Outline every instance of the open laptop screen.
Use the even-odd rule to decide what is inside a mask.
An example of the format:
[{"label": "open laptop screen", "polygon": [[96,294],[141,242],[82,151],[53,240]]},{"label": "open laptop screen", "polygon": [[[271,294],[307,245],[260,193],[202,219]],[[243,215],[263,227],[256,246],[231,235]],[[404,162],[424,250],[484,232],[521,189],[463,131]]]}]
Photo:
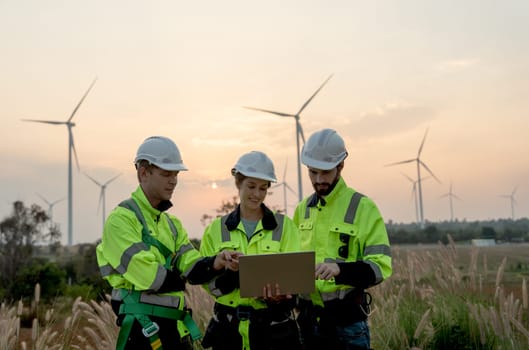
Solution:
[{"label": "open laptop screen", "polygon": [[315,256],[313,251],[296,252],[239,256],[239,263],[240,291],[241,297],[263,297],[263,289],[268,283],[273,289],[278,283],[282,294],[291,294],[310,293],[314,291],[315,287]]}]

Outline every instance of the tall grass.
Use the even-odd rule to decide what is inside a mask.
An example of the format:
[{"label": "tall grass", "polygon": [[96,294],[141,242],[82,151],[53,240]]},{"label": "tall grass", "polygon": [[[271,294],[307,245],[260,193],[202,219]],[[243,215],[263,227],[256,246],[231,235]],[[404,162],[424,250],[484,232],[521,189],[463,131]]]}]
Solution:
[{"label": "tall grass", "polygon": [[503,259],[496,272],[496,277],[492,284],[493,292],[487,292],[484,283],[487,279],[487,258],[483,257],[483,268],[479,266],[479,249],[475,247],[470,249],[469,264],[464,269],[458,268],[459,251],[449,237],[449,245],[440,245],[434,250],[408,250],[393,248],[394,275],[387,281],[371,290],[374,302],[374,311],[370,319],[373,348],[381,349],[529,349],[529,340],[527,308],[527,291],[525,277],[520,281],[522,293],[522,301],[514,297],[514,293],[506,293],[502,284],[507,258]]},{"label": "tall grass", "polygon": [[[412,349],[417,350],[438,349],[529,349],[529,327],[527,282],[524,276],[519,277],[518,297],[512,292],[507,292],[504,283],[509,257],[505,257],[490,271],[491,260],[477,247],[461,249],[449,237],[449,245],[440,244],[434,249],[406,249],[393,246],[394,275],[382,284],[370,290],[373,300],[370,322],[373,348],[379,350]],[[108,299],[101,302],[77,300],[62,301],[50,306],[40,305],[40,286],[36,286],[34,300],[27,308],[21,302],[12,306],[2,303],[0,307],[0,350],[30,349],[34,350],[79,349],[114,349],[119,329],[115,323],[116,317],[112,310]],[[187,299],[199,328],[205,330],[213,309],[213,299],[199,286],[188,286]],[[22,337],[21,318],[33,317],[31,333]],[[62,309],[60,304],[70,305],[66,314],[54,311]],[[197,341],[194,349],[203,349]]]}]

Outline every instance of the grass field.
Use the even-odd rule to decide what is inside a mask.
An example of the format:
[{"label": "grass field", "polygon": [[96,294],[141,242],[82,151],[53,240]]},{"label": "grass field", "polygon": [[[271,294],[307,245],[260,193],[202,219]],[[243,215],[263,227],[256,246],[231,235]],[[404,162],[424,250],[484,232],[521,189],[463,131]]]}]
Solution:
[{"label": "grass field", "polygon": [[[529,244],[501,245],[479,248],[468,245],[444,245],[392,246],[394,273],[390,279],[370,290],[373,297],[372,313],[370,320],[373,349],[529,349],[529,335],[528,296],[526,284],[529,274]],[[108,302],[58,299],[55,305],[39,305],[37,291],[32,306],[2,304],[0,311],[0,349],[114,349],[118,330],[115,324],[115,317]],[[194,311],[193,316],[203,330],[211,316],[212,298],[200,286],[189,286],[188,300]],[[38,320],[33,320],[31,328],[22,328],[19,321],[37,309]],[[196,342],[195,349],[201,349],[200,344]]]}]

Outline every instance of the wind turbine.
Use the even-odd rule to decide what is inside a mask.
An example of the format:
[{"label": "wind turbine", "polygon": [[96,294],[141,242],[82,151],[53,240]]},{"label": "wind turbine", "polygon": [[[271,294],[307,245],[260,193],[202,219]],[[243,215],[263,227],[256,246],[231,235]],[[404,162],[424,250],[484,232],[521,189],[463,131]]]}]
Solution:
[{"label": "wind turbine", "polygon": [[313,94],[302,106],[296,114],[292,114],[251,107],[243,107],[245,108],[263,112],[277,115],[283,117],[294,117],[296,124],[296,137],[297,161],[298,183],[298,198],[300,202],[303,196],[302,185],[301,172],[300,149],[300,136],[304,144],[305,143],[305,139],[301,125],[299,120],[301,113],[316,95],[323,87],[329,80],[332,76],[332,73],[321,85]]},{"label": "wind turbine", "polygon": [[286,162],[282,180],[280,183],[278,183],[271,187],[271,189],[281,186],[283,187],[284,210],[285,215],[288,215],[287,210],[287,193],[286,191],[287,189],[295,195],[296,195],[296,192],[290,187],[286,181],[286,176],[287,164]]},{"label": "wind turbine", "polygon": [[[408,179],[412,184],[412,198],[414,201],[416,217],[416,222],[419,223],[419,214],[418,205],[417,190],[417,186],[418,180],[414,180],[406,174],[402,173],[402,175]],[[424,180],[430,178],[429,176],[424,178],[422,179]]]},{"label": "wind turbine", "polygon": [[511,209],[511,217],[513,221],[515,217],[514,211],[514,209],[516,202],[516,201],[514,197],[515,193],[517,190],[517,185],[510,194],[500,195],[501,197],[508,198],[510,199]]},{"label": "wind turbine", "polygon": [[121,175],[121,173],[113,177],[102,184],[86,173],[83,172],[85,176],[86,176],[91,180],[97,185],[99,186],[101,190],[98,205],[98,211],[100,206],[102,206],[102,219],[103,229],[106,217],[106,202],[105,191],[108,184],[109,184]]},{"label": "wind turbine", "polygon": [[450,183],[449,192],[441,196],[440,198],[447,197],[449,198],[450,212],[450,221],[452,222],[454,221],[453,206],[453,198],[459,199],[460,201],[460,198],[452,192],[452,183]]},{"label": "wind turbine", "polygon": [[89,92],[91,90],[97,79],[95,78],[77,105],[74,109],[69,118],[65,121],[36,120],[32,119],[22,119],[22,121],[33,122],[56,125],[65,125],[68,130],[69,139],[68,144],[68,245],[71,246],[72,245],[73,237],[72,231],[73,225],[73,217],[72,213],[73,203],[72,176],[72,152],[73,152],[78,170],[80,169],[73,138],[73,134],[72,129],[75,125],[75,123],[71,121]]},{"label": "wind turbine", "polygon": [[417,177],[419,205],[419,212],[420,216],[419,216],[421,228],[425,228],[424,213],[423,209],[422,186],[421,176],[420,172],[421,166],[429,172],[432,176],[434,178],[440,183],[440,181],[420,158],[420,157],[424,144],[428,132],[428,128],[425,133],[417,154],[417,157],[415,158],[388,164],[385,166],[390,166],[408,163],[416,162],[417,170]]},{"label": "wind turbine", "polygon": [[53,220],[53,208],[55,205],[56,204],[66,199],[66,197],[62,198],[52,202],[48,201],[48,200],[38,193],[36,193],[47,205],[48,203],[48,216],[51,224]]}]

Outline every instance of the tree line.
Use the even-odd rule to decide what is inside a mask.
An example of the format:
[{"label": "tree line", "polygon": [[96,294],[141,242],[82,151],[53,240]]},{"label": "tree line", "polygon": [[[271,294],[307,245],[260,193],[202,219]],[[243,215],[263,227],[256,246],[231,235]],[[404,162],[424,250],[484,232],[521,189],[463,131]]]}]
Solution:
[{"label": "tree line", "polygon": [[[86,299],[99,299],[111,290],[108,284],[100,278],[95,251],[98,242],[81,244],[73,247],[62,247],[60,243],[61,233],[56,224],[52,223],[46,211],[36,204],[27,206],[21,201],[13,202],[12,213],[0,222],[0,300],[14,301],[31,295],[37,282],[41,284],[41,297],[45,300],[51,300],[56,297],[64,295],[74,297],[81,296]],[[421,229],[418,224],[411,224],[388,222],[387,227],[391,244],[407,244],[447,242],[448,233],[455,242],[466,242],[478,238],[494,239],[499,242],[529,242],[529,219],[524,218],[516,220],[503,219],[484,221],[460,221],[428,222],[425,228]],[[215,217],[228,213],[237,207],[237,197],[222,202],[214,215],[204,214],[201,221],[204,226]],[[200,244],[200,239],[191,239],[192,243],[198,248]]]}]

